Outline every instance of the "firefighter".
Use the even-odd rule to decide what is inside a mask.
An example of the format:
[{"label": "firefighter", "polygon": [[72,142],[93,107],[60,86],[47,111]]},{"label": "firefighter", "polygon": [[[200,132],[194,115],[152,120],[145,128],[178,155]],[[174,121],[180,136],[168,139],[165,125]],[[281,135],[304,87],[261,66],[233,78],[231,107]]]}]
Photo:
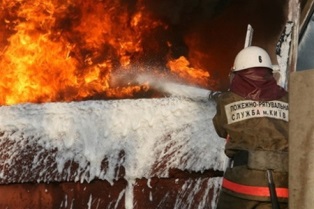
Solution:
[{"label": "firefighter", "polygon": [[284,88],[278,86],[273,74],[271,59],[265,50],[256,46],[251,46],[245,48],[239,52],[235,58],[233,66],[230,73],[230,87],[228,91],[221,94],[216,98],[217,104],[217,112],[213,119],[214,126],[216,131],[219,136],[226,139],[225,149],[225,153],[230,160],[230,164],[224,174],[221,191],[218,200],[217,209],[268,209],[277,208],[284,209],[288,208],[288,99],[288,95]]}]

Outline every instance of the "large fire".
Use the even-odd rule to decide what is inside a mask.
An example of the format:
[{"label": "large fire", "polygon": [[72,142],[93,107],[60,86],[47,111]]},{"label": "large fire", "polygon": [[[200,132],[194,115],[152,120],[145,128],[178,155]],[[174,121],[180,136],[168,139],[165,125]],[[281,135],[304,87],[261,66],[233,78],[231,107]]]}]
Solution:
[{"label": "large fire", "polygon": [[1,8],[0,19],[1,23],[0,30],[0,105],[9,105],[27,102],[79,101],[98,97],[102,99],[129,98],[149,94],[150,88],[149,82],[139,83],[125,79],[121,83],[113,82],[116,73],[125,73],[134,78],[137,74],[150,72],[159,78],[170,76],[191,84],[208,88],[210,75],[208,71],[192,63],[189,57],[193,49],[188,46],[193,40],[185,41],[186,37],[181,37],[183,45],[187,50],[177,51],[178,44],[174,43],[176,37],[175,29],[166,21],[150,12],[142,1],[131,1],[119,0],[115,1],[103,0],[2,0],[0,4]]}]

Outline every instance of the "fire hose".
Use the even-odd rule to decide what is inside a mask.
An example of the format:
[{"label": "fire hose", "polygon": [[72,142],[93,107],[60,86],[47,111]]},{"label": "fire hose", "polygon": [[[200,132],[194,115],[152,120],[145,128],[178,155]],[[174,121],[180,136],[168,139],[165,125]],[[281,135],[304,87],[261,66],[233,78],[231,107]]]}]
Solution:
[{"label": "fire hose", "polygon": [[272,172],[272,170],[267,170],[267,174],[268,186],[269,188],[271,201],[272,205],[272,209],[280,209],[280,207],[277,196],[275,186],[273,179]]}]

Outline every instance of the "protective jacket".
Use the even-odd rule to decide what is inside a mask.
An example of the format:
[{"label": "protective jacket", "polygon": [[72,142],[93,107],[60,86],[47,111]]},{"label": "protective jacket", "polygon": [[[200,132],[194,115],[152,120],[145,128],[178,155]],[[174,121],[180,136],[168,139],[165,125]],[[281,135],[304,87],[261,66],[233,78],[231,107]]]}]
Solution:
[{"label": "protective jacket", "polygon": [[276,187],[277,195],[280,201],[287,201],[288,193],[287,153],[288,149],[288,93],[277,84],[270,70],[265,68],[257,69],[254,68],[236,73],[231,85],[230,90],[220,95],[217,100],[217,112],[213,120],[214,126],[218,135],[223,138],[227,139],[225,147],[225,153],[231,160],[240,159],[236,164],[227,168],[225,173],[222,187],[224,191],[235,196],[251,200],[266,201],[270,201],[266,171],[268,169],[274,170],[273,175]]}]

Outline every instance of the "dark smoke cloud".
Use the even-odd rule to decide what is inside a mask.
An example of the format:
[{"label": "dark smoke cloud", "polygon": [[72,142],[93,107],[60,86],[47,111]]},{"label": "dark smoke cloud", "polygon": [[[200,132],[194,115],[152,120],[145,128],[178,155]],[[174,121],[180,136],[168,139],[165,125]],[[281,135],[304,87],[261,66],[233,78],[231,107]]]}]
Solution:
[{"label": "dark smoke cloud", "polygon": [[248,23],[254,28],[254,34],[252,44],[263,47],[268,51],[275,62],[275,47],[280,35],[287,20],[288,0],[238,0],[222,1],[214,0],[200,1],[186,0],[166,1],[168,0],[154,1],[147,1],[155,14],[163,18],[170,23],[181,37],[185,37],[184,43],[187,44],[187,51],[191,52],[191,44],[189,45],[186,40],[195,40],[193,43],[193,51],[197,51],[198,54],[203,54],[203,57],[198,62],[198,67],[208,70],[211,74],[213,79],[218,81],[220,90],[228,88],[228,76],[229,70],[233,63],[233,60],[238,51],[244,47],[245,36]]},{"label": "dark smoke cloud", "polygon": [[208,19],[221,12],[230,0],[170,0],[172,1],[166,0],[161,0],[157,1],[153,0],[148,0],[144,2],[150,10],[158,16],[169,22],[170,24],[179,25],[193,22],[194,20],[204,18]]}]

